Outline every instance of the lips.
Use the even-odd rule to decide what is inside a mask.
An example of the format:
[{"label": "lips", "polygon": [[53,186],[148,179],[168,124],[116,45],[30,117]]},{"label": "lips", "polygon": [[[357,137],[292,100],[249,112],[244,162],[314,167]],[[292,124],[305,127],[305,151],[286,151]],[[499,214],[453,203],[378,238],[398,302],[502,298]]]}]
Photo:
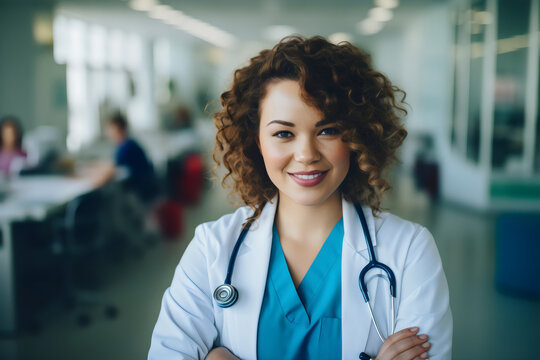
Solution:
[{"label": "lips", "polygon": [[315,170],[313,171],[305,171],[290,173],[288,173],[295,182],[302,186],[306,186],[308,187],[316,185],[322,181],[325,177],[328,171]]},{"label": "lips", "polygon": [[313,170],[311,171],[302,171],[291,173],[289,174],[298,175],[313,175],[325,172],[327,171],[317,170]]}]

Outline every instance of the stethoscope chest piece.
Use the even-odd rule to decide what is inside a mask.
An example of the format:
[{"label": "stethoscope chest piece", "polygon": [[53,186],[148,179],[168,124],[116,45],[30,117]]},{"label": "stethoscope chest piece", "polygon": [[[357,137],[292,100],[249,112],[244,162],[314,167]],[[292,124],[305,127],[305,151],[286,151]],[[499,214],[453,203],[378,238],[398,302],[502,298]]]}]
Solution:
[{"label": "stethoscope chest piece", "polygon": [[233,305],[237,300],[238,296],[238,292],[232,285],[228,284],[222,284],[215,289],[213,296],[215,300],[219,307],[223,308],[227,308]]}]

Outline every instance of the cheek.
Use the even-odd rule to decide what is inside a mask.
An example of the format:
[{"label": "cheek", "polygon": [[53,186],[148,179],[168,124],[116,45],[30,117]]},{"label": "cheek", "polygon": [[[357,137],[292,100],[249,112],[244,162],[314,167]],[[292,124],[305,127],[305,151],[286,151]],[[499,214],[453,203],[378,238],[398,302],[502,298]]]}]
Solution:
[{"label": "cheek", "polygon": [[9,140],[11,140],[15,138],[14,132],[9,128],[3,131],[3,138]]},{"label": "cheek", "polygon": [[273,170],[281,169],[285,167],[288,163],[289,156],[286,150],[283,146],[278,146],[270,141],[265,141],[263,138],[260,142],[260,148],[261,154],[264,160],[265,166],[269,172]]},{"label": "cheek", "polygon": [[346,173],[349,169],[350,161],[350,150],[345,144],[341,143],[337,143],[328,154],[327,156],[330,160],[334,166],[339,168]]}]

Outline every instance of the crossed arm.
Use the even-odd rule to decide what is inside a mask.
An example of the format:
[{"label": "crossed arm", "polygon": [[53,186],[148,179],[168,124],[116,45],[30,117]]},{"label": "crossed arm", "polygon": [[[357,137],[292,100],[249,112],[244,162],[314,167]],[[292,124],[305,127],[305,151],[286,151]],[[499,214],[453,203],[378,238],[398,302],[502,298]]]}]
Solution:
[{"label": "crossed arm", "polygon": [[[400,360],[427,359],[429,350],[431,357],[438,359],[450,359],[452,330],[450,310],[448,304],[448,289],[436,247],[431,236],[427,230],[423,230],[411,244],[402,276],[403,282],[398,317],[396,324],[398,329],[402,329],[386,339],[378,351],[377,360],[396,359]],[[200,240],[204,237],[204,229],[197,227],[194,241],[188,246],[177,269],[171,288],[166,291],[161,310],[152,339],[152,344],[148,359],[174,359],[178,358],[191,359],[204,358],[209,360],[238,359],[225,347],[212,347],[219,334],[214,322],[211,295],[208,283],[206,258],[204,248]]]},{"label": "crossed arm", "polygon": [[[375,360],[388,360],[392,359],[401,360],[422,360],[428,358],[428,351],[431,345],[428,341],[428,336],[424,334],[418,334],[419,328],[417,327],[404,329],[387,338],[383,344]],[[218,347],[213,349],[212,349],[206,357],[205,360],[240,360],[235,356],[225,347]]]}]

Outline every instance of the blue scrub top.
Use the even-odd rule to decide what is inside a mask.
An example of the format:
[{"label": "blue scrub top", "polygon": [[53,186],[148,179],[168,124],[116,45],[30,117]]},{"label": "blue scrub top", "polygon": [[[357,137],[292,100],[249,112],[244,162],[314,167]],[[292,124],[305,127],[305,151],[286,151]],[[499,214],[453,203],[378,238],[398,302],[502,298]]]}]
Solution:
[{"label": "blue scrub top", "polygon": [[157,194],[158,189],[153,166],[143,149],[136,141],[130,138],[128,138],[117,147],[114,157],[116,165],[127,168],[129,173],[129,177],[125,180],[125,184],[133,190],[144,201],[151,201]]},{"label": "blue scrub top", "polygon": [[266,286],[259,319],[257,342],[257,359],[341,359],[342,346],[341,315],[341,263],[343,235],[344,233],[342,217],[332,230],[297,289],[292,280],[280,242],[276,226],[273,227],[272,246]]}]

